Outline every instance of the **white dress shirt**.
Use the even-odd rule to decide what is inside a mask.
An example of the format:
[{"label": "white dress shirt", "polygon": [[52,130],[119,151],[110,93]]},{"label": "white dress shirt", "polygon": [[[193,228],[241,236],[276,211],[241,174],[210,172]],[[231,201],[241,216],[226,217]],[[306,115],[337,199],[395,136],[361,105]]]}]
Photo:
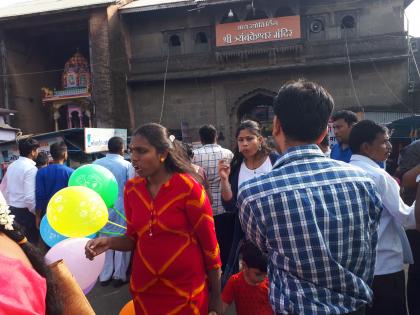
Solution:
[{"label": "white dress shirt", "polygon": [[394,273],[403,270],[404,256],[408,258],[411,254],[406,236],[402,228],[411,229],[416,229],[414,205],[410,207],[403,202],[399,193],[400,188],[398,184],[389,174],[370,158],[357,154],[353,154],[349,163],[363,169],[368,175],[375,182],[377,190],[381,197],[384,207],[382,212],[378,229],[378,239],[376,253],[375,275],[381,275]]},{"label": "white dress shirt", "polygon": [[32,160],[28,158],[20,156],[18,159],[9,166],[1,184],[1,190],[9,205],[18,208],[28,208],[30,212],[35,213],[36,200],[35,197],[35,182],[37,170],[36,163]]}]

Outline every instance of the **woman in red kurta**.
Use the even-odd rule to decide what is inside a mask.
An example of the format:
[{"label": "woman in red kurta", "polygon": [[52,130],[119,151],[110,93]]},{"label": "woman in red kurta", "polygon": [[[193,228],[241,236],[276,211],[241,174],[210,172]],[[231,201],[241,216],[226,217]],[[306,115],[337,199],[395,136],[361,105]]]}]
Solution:
[{"label": "woman in red kurta", "polygon": [[[131,290],[137,315],[143,314],[154,315],[171,314],[188,315],[221,314],[220,285],[220,255],[215,233],[211,207],[203,186],[193,177],[195,173],[181,156],[168,136],[165,128],[156,124],[147,124],[135,130],[130,147],[132,152],[132,163],[139,176],[126,183],[124,199],[127,222],[127,235],[115,238],[101,238],[88,242],[86,249],[87,257],[92,258],[107,249],[122,250],[134,249],[134,256],[131,280]],[[212,299],[209,304],[209,281]]]}]

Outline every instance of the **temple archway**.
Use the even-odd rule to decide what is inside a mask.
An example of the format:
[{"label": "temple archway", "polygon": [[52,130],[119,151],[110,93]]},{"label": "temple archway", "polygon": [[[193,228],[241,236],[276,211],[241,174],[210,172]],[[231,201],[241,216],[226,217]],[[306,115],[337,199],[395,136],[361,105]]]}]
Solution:
[{"label": "temple archway", "polygon": [[274,114],[272,106],[274,97],[276,96],[276,93],[267,89],[259,88],[241,96],[235,103],[230,112],[231,124],[231,135],[234,136],[237,127],[239,126],[240,122],[249,119],[257,121],[261,124],[263,131],[263,135],[266,137],[270,137],[272,132],[272,123]]}]

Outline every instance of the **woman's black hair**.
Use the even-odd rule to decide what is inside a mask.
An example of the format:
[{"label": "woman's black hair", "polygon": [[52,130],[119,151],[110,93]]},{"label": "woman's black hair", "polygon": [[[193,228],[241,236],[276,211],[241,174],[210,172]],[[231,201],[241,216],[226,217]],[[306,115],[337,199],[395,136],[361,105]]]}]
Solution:
[{"label": "woman's black hair", "polygon": [[[63,307],[58,288],[54,279],[52,273],[45,263],[43,256],[39,249],[29,242],[28,241],[20,245],[23,251],[35,270],[38,274],[46,279],[47,286],[46,301],[46,315],[59,315],[63,313]],[[25,237],[18,223],[14,222],[13,226],[13,230],[6,230],[5,226],[0,224],[0,233],[4,233],[9,238],[17,243],[21,242]]]},{"label": "woman's black hair", "polygon": [[181,143],[181,144],[183,148],[185,154],[190,161],[193,159],[194,155],[193,148],[191,144],[184,142]]},{"label": "woman's black hair", "polygon": [[178,140],[170,140],[168,130],[163,126],[156,123],[149,123],[139,127],[133,132],[133,136],[142,136],[155,148],[158,153],[162,153],[167,152],[168,154],[164,163],[166,168],[169,172],[184,173],[191,175],[193,178],[201,184],[203,184],[203,180],[197,173],[191,165],[191,161],[187,158],[182,147]]},{"label": "woman's black hair", "polygon": [[[182,148],[183,154],[185,159],[194,167],[194,165],[192,162],[192,160],[194,156],[193,148],[191,144],[175,140],[174,142]],[[199,176],[198,182],[202,184],[207,194],[209,200],[212,205],[213,202],[212,195],[209,182],[208,181],[204,173],[204,178],[203,175],[199,172],[195,171],[196,175],[198,172],[198,178]]]},{"label": "woman's black hair", "polygon": [[[258,137],[263,137],[262,135],[261,128],[258,122],[251,120],[244,120],[239,126],[236,131],[235,138],[236,140],[242,130],[247,130],[253,134]],[[244,158],[242,154],[239,150],[237,143],[236,143],[234,151],[234,156],[231,162],[231,169],[238,167],[243,162]],[[271,149],[268,146],[264,138],[263,139],[261,145],[261,149],[256,153],[262,155],[267,156],[271,153]]]}]

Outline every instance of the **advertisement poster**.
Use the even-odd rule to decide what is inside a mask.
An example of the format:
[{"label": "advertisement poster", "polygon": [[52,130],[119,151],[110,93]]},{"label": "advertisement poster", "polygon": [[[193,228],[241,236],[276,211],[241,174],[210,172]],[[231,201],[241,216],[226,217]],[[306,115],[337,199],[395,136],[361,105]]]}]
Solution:
[{"label": "advertisement poster", "polygon": [[113,137],[116,136],[123,138],[125,144],[127,141],[127,129],[98,128],[85,128],[84,133],[85,141],[85,153],[89,153],[102,152],[108,151],[108,140]]}]

